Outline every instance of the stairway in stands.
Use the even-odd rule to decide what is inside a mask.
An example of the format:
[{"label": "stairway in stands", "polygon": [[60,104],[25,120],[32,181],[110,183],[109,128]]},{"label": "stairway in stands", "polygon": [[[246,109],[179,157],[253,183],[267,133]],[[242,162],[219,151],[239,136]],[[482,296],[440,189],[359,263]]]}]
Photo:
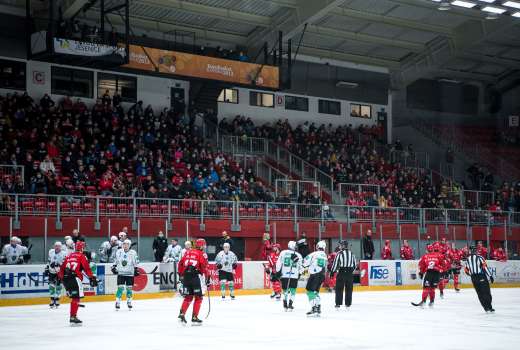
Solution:
[{"label": "stairway in stands", "polygon": [[213,81],[191,81],[190,86],[190,101],[194,102],[197,109],[205,111],[211,110],[215,113],[218,113],[218,104],[217,100],[220,93],[224,88],[229,87],[229,85],[224,83]]}]

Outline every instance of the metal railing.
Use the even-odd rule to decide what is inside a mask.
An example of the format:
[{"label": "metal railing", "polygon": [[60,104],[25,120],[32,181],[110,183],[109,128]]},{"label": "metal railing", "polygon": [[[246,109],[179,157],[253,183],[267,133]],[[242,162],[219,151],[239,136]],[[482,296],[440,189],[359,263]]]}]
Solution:
[{"label": "metal railing", "polygon": [[24,166],[18,165],[0,165],[0,184],[7,182],[5,181],[10,181],[14,184],[18,182],[18,179],[21,179],[22,188],[26,187],[25,186],[24,170]]},{"label": "metal railing", "polygon": [[319,221],[323,223],[330,220],[350,223],[359,222],[369,222],[373,224],[385,222],[399,223],[414,223],[423,226],[427,224],[457,224],[470,225],[474,224],[520,226],[520,212],[492,212],[484,210],[447,209],[427,208],[383,208],[379,207],[291,203],[226,201],[186,199],[147,198],[52,195],[7,194],[0,197],[0,215],[12,216],[16,223],[21,216],[55,216],[58,222],[63,217],[94,217],[98,223],[101,217],[122,217],[131,218],[134,222],[139,218],[147,217],[168,219],[179,218],[198,218],[202,221],[207,218],[231,219],[235,224],[244,217],[267,221],[271,219],[282,220],[290,220],[296,223],[302,220]]},{"label": "metal railing", "polygon": [[495,203],[495,193],[491,191],[484,191],[463,190],[461,193],[461,202],[465,208],[472,208],[477,209],[486,208]]},{"label": "metal railing", "polygon": [[297,201],[301,194],[305,192],[312,194],[316,192],[319,196],[321,193],[321,184],[317,181],[299,180],[285,179],[276,179],[275,189],[276,197],[279,197],[281,195],[285,195],[289,197],[292,201]]},{"label": "metal railing", "polygon": [[376,196],[375,200],[378,201],[381,194],[380,186],[372,184],[352,183],[339,183],[338,188],[340,200],[340,203],[345,204],[347,199],[362,199],[366,201],[372,198],[375,194]]}]

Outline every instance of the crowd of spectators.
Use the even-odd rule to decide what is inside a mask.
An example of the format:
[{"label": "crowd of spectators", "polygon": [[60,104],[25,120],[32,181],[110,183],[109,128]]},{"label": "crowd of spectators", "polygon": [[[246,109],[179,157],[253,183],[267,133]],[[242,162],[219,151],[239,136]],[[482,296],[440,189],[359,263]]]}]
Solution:
[{"label": "crowd of spectators", "polygon": [[194,123],[194,119],[180,110],[166,109],[156,112],[151,105],[145,106],[141,100],[125,111],[117,94],[111,97],[108,92],[89,109],[80,99],[73,101],[67,96],[57,103],[47,94],[38,103],[26,94],[10,94],[0,97],[0,164],[24,166],[24,177],[4,175],[1,180],[1,193],[17,193],[122,196],[181,199],[186,198],[216,200],[265,200],[272,196],[262,182],[258,180],[251,169],[244,169],[235,161],[204,142],[199,129]]}]

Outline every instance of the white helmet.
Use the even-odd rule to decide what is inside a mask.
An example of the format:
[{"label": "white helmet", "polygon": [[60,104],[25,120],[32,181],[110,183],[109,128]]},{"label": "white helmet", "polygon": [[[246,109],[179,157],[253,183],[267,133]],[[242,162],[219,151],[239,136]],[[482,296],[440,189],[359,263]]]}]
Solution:
[{"label": "white helmet", "polygon": [[131,244],[131,240],[129,239],[125,239],[123,242],[124,246],[126,244],[130,246]]},{"label": "white helmet", "polygon": [[123,231],[120,231],[118,235],[119,239],[123,240],[127,237],[127,233]]},{"label": "white helmet", "polygon": [[54,245],[55,249],[56,247],[60,247],[61,248],[62,247],[62,243],[59,241],[55,242]]},{"label": "white helmet", "polygon": [[64,241],[66,242],[70,239],[71,239],[73,238],[69,235],[68,235],[64,237]]},{"label": "white helmet", "polygon": [[110,238],[110,242],[115,242],[119,239],[115,236],[111,236]]},{"label": "white helmet", "polygon": [[319,241],[316,246],[317,246],[317,249],[325,250],[326,248],[326,242],[322,240],[323,241]]},{"label": "white helmet", "polygon": [[186,240],[184,244],[185,248],[189,249],[193,246],[192,245],[191,241],[188,240],[187,242]]},{"label": "white helmet", "polygon": [[292,250],[296,250],[296,247],[297,245],[295,241],[289,241],[288,244],[288,249]]},{"label": "white helmet", "polygon": [[70,239],[66,240],[65,245],[66,243],[67,248],[72,249],[74,249],[74,244],[73,240],[69,238]]}]

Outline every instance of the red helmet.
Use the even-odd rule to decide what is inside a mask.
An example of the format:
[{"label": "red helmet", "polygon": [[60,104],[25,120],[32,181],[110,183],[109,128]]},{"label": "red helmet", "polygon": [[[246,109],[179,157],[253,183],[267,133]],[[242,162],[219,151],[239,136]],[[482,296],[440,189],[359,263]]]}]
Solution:
[{"label": "red helmet", "polygon": [[195,243],[195,247],[199,249],[203,249],[206,245],[206,243],[205,239],[201,238],[197,239]]},{"label": "red helmet", "polygon": [[280,244],[276,244],[278,243],[272,245],[273,249],[276,249],[281,250],[281,248]]},{"label": "red helmet", "polygon": [[427,245],[426,250],[429,252],[433,252],[434,248],[432,244],[428,244],[430,245]]},{"label": "red helmet", "polygon": [[86,245],[85,242],[81,241],[77,241],[75,244],[75,250],[79,252],[81,252],[85,249]]}]

